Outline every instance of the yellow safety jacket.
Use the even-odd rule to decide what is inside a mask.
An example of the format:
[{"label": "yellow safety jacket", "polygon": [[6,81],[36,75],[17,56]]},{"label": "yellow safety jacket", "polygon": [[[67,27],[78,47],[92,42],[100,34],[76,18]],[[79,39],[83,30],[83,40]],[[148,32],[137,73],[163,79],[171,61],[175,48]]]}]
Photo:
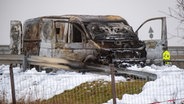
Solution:
[{"label": "yellow safety jacket", "polygon": [[[163,60],[166,61],[170,60],[170,52],[167,50],[163,52],[162,57],[163,55]],[[169,64],[169,62],[165,62],[165,64]]]},{"label": "yellow safety jacket", "polygon": [[163,60],[170,60],[170,52],[166,50],[166,51],[163,52]]}]

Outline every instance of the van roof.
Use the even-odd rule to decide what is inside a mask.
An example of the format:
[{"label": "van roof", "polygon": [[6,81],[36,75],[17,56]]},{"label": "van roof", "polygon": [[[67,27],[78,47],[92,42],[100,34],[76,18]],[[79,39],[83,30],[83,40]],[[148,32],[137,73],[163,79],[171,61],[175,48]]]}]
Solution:
[{"label": "van roof", "polygon": [[25,24],[28,24],[39,23],[40,20],[45,19],[59,19],[57,20],[62,19],[69,19],[70,22],[79,21],[88,23],[86,22],[122,22],[126,25],[129,25],[127,21],[123,18],[119,16],[115,15],[61,15],[59,16],[41,16],[36,18],[32,18],[25,21]]},{"label": "van roof", "polygon": [[128,24],[127,21],[123,18],[119,16],[115,15],[63,15],[59,16],[43,16],[39,18],[44,18],[59,19],[70,19],[72,21],[77,20],[77,19],[83,22],[93,22],[104,21],[102,22],[113,21],[111,22],[116,21],[121,21],[127,24]]}]

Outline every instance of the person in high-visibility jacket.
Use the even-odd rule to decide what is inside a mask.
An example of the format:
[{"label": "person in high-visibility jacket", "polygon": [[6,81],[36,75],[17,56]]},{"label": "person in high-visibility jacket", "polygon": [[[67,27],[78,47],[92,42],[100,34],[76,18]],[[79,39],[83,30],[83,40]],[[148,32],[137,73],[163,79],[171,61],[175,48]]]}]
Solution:
[{"label": "person in high-visibility jacket", "polygon": [[162,55],[163,59],[164,66],[166,64],[170,64],[170,62],[166,62],[170,60],[170,52],[167,50],[165,50]]}]

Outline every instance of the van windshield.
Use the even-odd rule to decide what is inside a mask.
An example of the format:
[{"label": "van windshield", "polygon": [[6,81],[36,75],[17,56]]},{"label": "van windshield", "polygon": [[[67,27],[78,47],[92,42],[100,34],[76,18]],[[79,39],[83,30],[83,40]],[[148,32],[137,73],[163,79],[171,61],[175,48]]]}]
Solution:
[{"label": "van windshield", "polygon": [[98,39],[96,40],[103,39],[114,39],[118,38],[118,39],[120,38],[125,39],[125,36],[126,38],[128,34],[131,38],[133,34],[135,37],[135,35],[131,26],[127,25],[126,25],[122,22],[97,22],[99,23],[95,22],[92,22],[90,23],[87,25],[87,29],[92,36],[93,39]]}]

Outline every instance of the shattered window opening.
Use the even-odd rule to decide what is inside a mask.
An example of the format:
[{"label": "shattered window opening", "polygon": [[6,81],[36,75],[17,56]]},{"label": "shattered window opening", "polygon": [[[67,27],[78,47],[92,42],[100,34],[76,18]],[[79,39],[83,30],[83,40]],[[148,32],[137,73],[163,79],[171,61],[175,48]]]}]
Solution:
[{"label": "shattered window opening", "polygon": [[86,26],[87,29],[91,34],[94,39],[97,38],[102,38],[106,39],[113,38],[120,38],[125,37],[123,36],[127,34],[131,35],[131,34],[135,35],[131,26],[126,25],[122,22],[99,22],[101,23],[97,22],[99,23],[95,22],[92,22],[87,25]]},{"label": "shattered window opening", "polygon": [[82,42],[82,34],[84,34],[84,33],[81,26],[77,24],[73,24],[73,33],[72,38],[73,42]]}]

